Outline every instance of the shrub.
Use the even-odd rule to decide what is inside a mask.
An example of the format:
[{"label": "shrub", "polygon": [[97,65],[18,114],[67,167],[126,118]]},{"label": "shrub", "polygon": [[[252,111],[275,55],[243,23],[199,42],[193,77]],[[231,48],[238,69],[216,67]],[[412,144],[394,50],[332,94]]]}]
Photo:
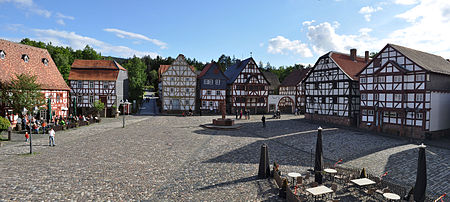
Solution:
[{"label": "shrub", "polygon": [[0,117],[0,131],[5,130],[7,130],[10,126],[11,125],[8,119],[4,118],[5,117]]}]

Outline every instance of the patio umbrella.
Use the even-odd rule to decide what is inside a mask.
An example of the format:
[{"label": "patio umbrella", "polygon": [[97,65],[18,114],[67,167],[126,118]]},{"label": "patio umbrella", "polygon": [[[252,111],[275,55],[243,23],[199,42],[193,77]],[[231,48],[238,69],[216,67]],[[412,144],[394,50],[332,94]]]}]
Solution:
[{"label": "patio umbrella", "polygon": [[48,111],[49,115],[48,118],[48,122],[51,122],[52,118],[52,111],[51,100],[49,97],[47,101],[48,105]]},{"label": "patio umbrella", "polygon": [[323,165],[323,160],[322,141],[322,136],[321,131],[322,133],[322,129],[320,126],[318,129],[317,141],[316,142],[315,161],[314,172],[315,170],[315,182],[322,184],[323,176],[322,177]]},{"label": "patio umbrella", "polygon": [[417,172],[416,181],[414,189],[414,200],[418,202],[422,202],[425,201],[425,196],[427,181],[426,166],[425,145],[421,144],[419,148],[418,167]]},{"label": "patio umbrella", "polygon": [[360,176],[360,178],[367,178],[367,176],[365,168],[364,167],[361,171]]}]

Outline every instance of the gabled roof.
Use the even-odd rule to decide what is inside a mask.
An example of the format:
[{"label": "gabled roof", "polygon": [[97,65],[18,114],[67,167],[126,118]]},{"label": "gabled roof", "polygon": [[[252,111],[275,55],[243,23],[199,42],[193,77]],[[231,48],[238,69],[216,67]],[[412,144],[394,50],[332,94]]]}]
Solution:
[{"label": "gabled roof", "polygon": [[218,72],[212,72],[216,74],[219,74],[223,75],[228,81],[228,79],[217,64],[214,62],[210,63],[208,63],[198,75],[198,78],[200,78],[207,74],[207,72],[211,70],[216,71]]},{"label": "gabled roof", "polygon": [[[41,89],[48,90],[70,90],[70,89],[64,80],[52,58],[47,50],[0,39],[0,50],[3,51],[6,55],[4,59],[0,59],[0,82],[9,82],[17,74],[21,74],[23,73],[36,76],[36,82],[41,85]],[[27,55],[29,59],[27,63],[22,59],[23,55]],[[42,59],[47,59],[48,62],[46,66]]]},{"label": "gabled roof", "polygon": [[308,74],[308,72],[313,68],[301,68],[303,69],[298,69],[291,72],[283,81],[280,86],[295,86],[301,82]]},{"label": "gabled roof", "polygon": [[73,63],[71,69],[68,80],[77,80],[100,81],[116,81],[119,74],[119,71],[128,71],[115,61],[107,60],[82,60],[76,59]]},{"label": "gabled roof", "polygon": [[250,61],[254,59],[251,57],[247,59],[242,61],[238,62],[235,64],[227,68],[225,72],[224,71],[225,76],[229,79],[227,83],[229,84],[233,83],[241,72]]},{"label": "gabled roof", "polygon": [[358,80],[357,74],[363,69],[364,69],[366,65],[370,62],[370,60],[367,64],[364,57],[359,57],[357,56],[355,62],[351,59],[349,54],[346,54],[332,51],[332,52],[327,53],[330,57],[349,78],[353,80]]},{"label": "gabled roof", "polygon": [[269,90],[273,90],[278,89],[278,88],[280,84],[280,82],[277,75],[271,72],[267,72],[269,71],[265,72],[262,72],[265,78],[268,80],[269,84]]},{"label": "gabled roof", "polygon": [[104,69],[119,70],[128,71],[120,65],[120,64],[115,61],[111,60],[83,60],[77,59],[73,61],[72,68],[83,69]]},{"label": "gabled roof", "polygon": [[401,53],[412,61],[420,66],[425,69],[432,72],[450,75],[450,62],[440,56],[428,53],[397,45],[393,44],[387,44],[387,46],[390,46],[396,50]]}]

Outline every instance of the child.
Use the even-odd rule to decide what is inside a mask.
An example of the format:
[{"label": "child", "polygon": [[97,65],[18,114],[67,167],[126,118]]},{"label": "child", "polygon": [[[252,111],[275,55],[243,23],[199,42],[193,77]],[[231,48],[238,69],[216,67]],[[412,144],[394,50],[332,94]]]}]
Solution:
[{"label": "child", "polygon": [[26,141],[27,143],[29,139],[29,135],[27,131],[25,134]]}]

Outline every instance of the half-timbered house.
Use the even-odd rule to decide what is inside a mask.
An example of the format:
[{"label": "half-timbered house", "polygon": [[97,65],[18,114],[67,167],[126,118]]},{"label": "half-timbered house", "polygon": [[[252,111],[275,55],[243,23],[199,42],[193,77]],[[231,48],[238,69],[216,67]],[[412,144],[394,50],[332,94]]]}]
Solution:
[{"label": "half-timbered house", "polygon": [[304,86],[304,82],[303,82],[311,68],[306,68],[302,69],[298,69],[291,72],[283,81],[280,85],[279,88],[279,94],[282,95],[291,95],[295,96],[295,106],[297,109],[299,113],[304,114],[306,109],[306,102]]},{"label": "half-timbered house", "polygon": [[424,138],[426,134],[438,134],[450,129],[450,62],[439,56],[408,48],[392,44],[387,44],[359,74],[360,80],[361,104],[361,122],[360,127],[417,138]]},{"label": "half-timbered house", "polygon": [[219,113],[220,109],[220,104],[226,104],[226,96],[227,78],[216,63],[213,62],[206,65],[203,69],[198,76],[198,100],[197,98],[199,109],[204,113]]},{"label": "half-timbered house", "polygon": [[[18,75],[25,74],[36,76],[36,83],[40,84],[42,92],[45,97],[47,102],[51,101],[51,109],[53,117],[56,116],[66,117],[68,110],[68,98],[70,89],[64,80],[47,50],[0,39],[0,84],[5,84],[9,82]],[[4,114],[12,109],[0,98],[0,114]],[[42,119],[47,119],[49,111],[47,111],[48,103],[41,108],[40,114]]]},{"label": "half-timbered house", "polygon": [[369,61],[368,52],[366,51],[365,57],[358,57],[356,54],[356,49],[350,49],[350,55],[332,51],[320,57],[317,61],[305,80],[306,108],[305,118],[329,122],[342,125],[357,125],[357,121],[359,116],[359,84],[356,75]]},{"label": "half-timbered house", "polygon": [[195,110],[196,87],[197,79],[197,75],[193,66],[190,66],[186,61],[184,55],[180,54],[171,65],[161,65],[158,71],[159,73],[161,94],[160,95],[161,98],[162,112],[177,113],[182,111]]},{"label": "half-timbered house", "polygon": [[249,110],[253,113],[262,113],[267,111],[268,93],[269,82],[264,76],[262,72],[258,67],[253,58],[248,58],[247,60],[239,61],[235,64],[227,68],[224,74],[228,78],[227,87],[227,110],[232,113],[236,113],[236,111],[241,109],[245,110]]},{"label": "half-timbered house", "polygon": [[115,115],[116,111],[118,110],[120,105],[128,99],[128,71],[115,61],[107,60],[80,60],[76,59],[72,64],[68,79],[71,87],[71,94],[70,96],[73,103],[76,104],[77,109],[77,113],[87,114],[92,112],[94,102],[98,100],[105,104],[105,112],[107,116]]}]

